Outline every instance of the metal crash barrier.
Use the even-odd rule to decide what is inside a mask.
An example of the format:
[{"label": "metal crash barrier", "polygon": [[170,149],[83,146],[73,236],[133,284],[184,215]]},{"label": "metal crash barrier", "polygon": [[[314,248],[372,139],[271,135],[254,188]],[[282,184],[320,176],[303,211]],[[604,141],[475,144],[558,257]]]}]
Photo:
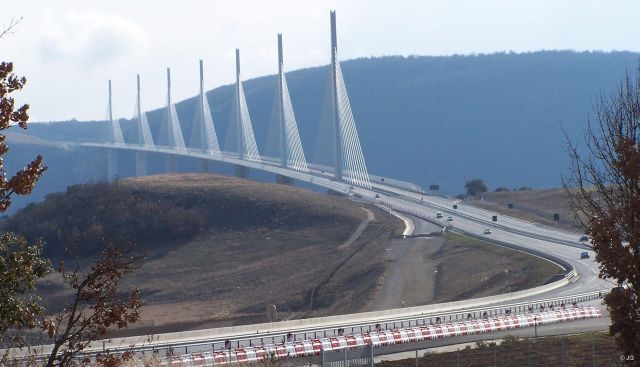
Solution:
[{"label": "metal crash barrier", "polygon": [[[550,311],[522,314],[516,314],[494,318],[471,319],[463,322],[441,323],[389,330],[379,330],[359,334],[328,337],[281,343],[252,346],[242,346],[231,349],[213,350],[183,354],[164,354],[161,358],[160,364],[166,366],[204,366],[225,365],[247,363],[256,363],[266,360],[279,360],[323,355],[327,352],[336,352],[353,348],[376,347],[467,335],[501,331],[518,328],[522,328],[568,321],[601,317],[601,310],[595,307],[580,307]],[[163,354],[156,350],[156,355],[160,357]]]}]

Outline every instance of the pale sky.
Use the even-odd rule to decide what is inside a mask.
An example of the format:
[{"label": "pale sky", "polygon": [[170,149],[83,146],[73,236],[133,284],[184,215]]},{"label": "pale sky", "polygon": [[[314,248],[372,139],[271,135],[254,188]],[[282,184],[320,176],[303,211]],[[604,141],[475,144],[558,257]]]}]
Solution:
[{"label": "pale sky", "polygon": [[640,51],[640,2],[633,0],[594,1],[586,0],[469,0],[465,1],[383,0],[269,0],[183,1],[167,0],[144,1],[140,0],[0,0],[0,25],[8,25],[12,17],[24,17],[15,34],[0,39],[0,61],[14,61],[17,73],[28,77],[28,84],[17,100],[31,104],[31,121],[40,121],[105,119],[107,103],[107,79],[113,79],[114,115],[129,118],[133,115],[135,100],[135,74],[141,73],[144,110],[162,107],[166,102],[165,67],[172,67],[172,93],[176,101],[195,95],[198,89],[198,59],[204,59],[206,90],[234,82],[234,49],[241,48],[243,80],[277,72],[276,33],[283,32],[285,69],[290,70],[327,64],[329,60],[329,10],[336,9],[338,26],[338,46],[340,59],[390,55],[439,55],[568,49],[575,50],[619,50]]}]

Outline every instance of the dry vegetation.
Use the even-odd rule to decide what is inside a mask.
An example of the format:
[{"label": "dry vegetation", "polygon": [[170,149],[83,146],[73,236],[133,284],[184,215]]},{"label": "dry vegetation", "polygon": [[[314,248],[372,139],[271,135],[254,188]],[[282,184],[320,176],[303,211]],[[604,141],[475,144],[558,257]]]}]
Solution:
[{"label": "dry vegetation", "polygon": [[[190,174],[151,176],[120,181],[118,190],[132,192],[126,195],[128,200],[147,202],[162,201],[176,213],[186,213],[205,224],[196,236],[185,236],[178,231],[176,236],[159,239],[151,234],[152,242],[145,239],[146,233],[136,233],[133,238],[147,250],[147,262],[129,282],[140,288],[145,305],[141,327],[150,332],[232,325],[265,321],[266,304],[276,304],[280,319],[296,318],[361,311],[374,295],[384,269],[382,254],[397,225],[397,219],[378,209],[334,196],[318,194],[290,186],[265,184],[229,177]],[[41,286],[48,291],[45,298],[52,310],[65,296],[57,280],[47,279]],[[374,218],[356,240],[347,246],[343,246],[358,226],[367,216],[364,208],[374,213]],[[99,199],[100,207],[98,211],[89,197],[81,196],[89,210],[111,213],[109,200]],[[55,206],[45,203],[32,206],[30,210],[55,210]],[[83,187],[76,187],[71,190],[76,194]],[[81,216],[92,216],[78,209]]]},{"label": "dry vegetation", "polygon": [[427,352],[416,363],[416,359],[407,359],[395,361],[383,361],[375,364],[381,367],[403,367],[426,366],[456,367],[513,366],[564,366],[568,367],[591,366],[633,366],[635,362],[621,362],[620,354],[615,345],[615,341],[604,333],[586,333],[575,335],[556,337],[549,337],[534,339],[521,339],[514,337],[506,337],[500,344],[483,342],[478,342],[475,347],[468,346],[458,351],[448,352]]},{"label": "dry vegetation", "polygon": [[434,255],[438,276],[436,280],[434,302],[445,302],[512,292],[534,287],[544,284],[553,278],[561,269],[556,265],[543,259],[482,241],[452,233],[446,232],[444,247]]},{"label": "dry vegetation", "polygon": [[[391,271],[399,272],[401,278],[430,277],[429,287],[410,287],[399,298],[421,304],[503,293],[543,284],[558,271],[554,266],[537,258],[450,233],[436,250],[428,242],[413,243],[411,256],[424,256],[424,268],[416,269],[388,259],[389,242],[394,233],[404,229],[400,221],[380,209],[332,195],[322,195],[290,186],[264,184],[232,177],[190,174],[186,175],[164,175],[127,179],[111,185],[102,184],[72,187],[66,194],[56,194],[18,214],[51,219],[40,221],[40,227],[24,227],[34,234],[42,232],[58,240],[50,241],[60,247],[68,234],[59,228],[70,223],[77,238],[95,239],[96,227],[109,234],[109,226],[118,227],[120,235],[128,235],[147,251],[147,261],[129,282],[141,289],[144,305],[141,322],[127,334],[153,333],[264,322],[267,303],[277,305],[279,320],[356,312],[369,310],[388,294],[382,291]],[[48,308],[52,311],[67,296],[57,278],[50,277],[41,283]],[[355,242],[347,241],[367,217],[367,210],[375,216]],[[410,241],[397,239],[392,246],[398,251]],[[53,248],[49,253],[58,254],[61,248]],[[90,252],[82,262],[89,264]],[[160,233],[150,233],[148,228],[154,228]]]},{"label": "dry vegetation", "polygon": [[[563,189],[549,189],[547,190],[531,190],[515,191],[489,192],[480,194],[473,197],[469,200],[470,204],[513,217],[546,225],[551,225],[570,230],[579,231],[581,230],[579,225],[575,219],[574,213],[566,193]],[[555,212],[561,215],[558,222],[553,221]],[[509,208],[507,204],[512,204],[513,208]]]}]

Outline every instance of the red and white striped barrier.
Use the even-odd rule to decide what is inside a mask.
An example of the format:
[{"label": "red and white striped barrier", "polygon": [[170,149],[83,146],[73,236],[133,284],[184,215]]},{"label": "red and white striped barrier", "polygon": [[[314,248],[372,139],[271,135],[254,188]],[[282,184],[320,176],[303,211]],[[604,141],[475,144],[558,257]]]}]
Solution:
[{"label": "red and white striped barrier", "polygon": [[350,348],[362,347],[372,344],[374,347],[473,334],[477,334],[547,324],[583,319],[601,317],[600,309],[593,307],[573,308],[527,314],[521,314],[489,319],[478,319],[461,322],[431,325],[426,325],[400,329],[374,331],[356,335],[339,336],[256,346],[242,347],[226,350],[211,351],[171,356],[169,364],[173,366],[208,366],[235,363],[252,363],[267,358],[283,359],[318,355],[323,351],[334,351]]}]

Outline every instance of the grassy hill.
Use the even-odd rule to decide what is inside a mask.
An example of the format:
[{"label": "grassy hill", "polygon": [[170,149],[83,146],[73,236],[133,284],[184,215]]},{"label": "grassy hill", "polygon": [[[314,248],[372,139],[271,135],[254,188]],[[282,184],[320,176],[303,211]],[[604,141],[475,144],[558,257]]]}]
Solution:
[{"label": "grassy hill", "polygon": [[[52,194],[42,203],[30,205],[3,223],[3,229],[19,232],[31,238],[42,236],[46,242],[46,253],[55,260],[67,245],[82,255],[85,266],[102,245],[102,235],[115,242],[134,240],[148,253],[145,265],[127,282],[140,288],[145,305],[142,326],[152,332],[265,321],[265,304],[276,304],[281,319],[359,311],[374,294],[385,268],[382,258],[385,246],[395,229],[397,219],[376,208],[334,196],[315,193],[291,186],[264,184],[236,178],[200,174],[150,176],[124,180],[110,184],[101,183],[69,187],[66,193]],[[55,310],[67,296],[58,277],[54,274],[41,283],[49,310]],[[355,242],[347,241],[367,216],[367,210],[375,216]]]},{"label": "grassy hill", "polygon": [[[416,305],[507,292],[543,284],[558,272],[556,267],[535,257],[457,236],[433,239],[416,243],[390,239],[403,225],[395,218],[375,207],[336,196],[319,194],[291,186],[259,183],[237,178],[203,174],[173,174],[132,178],[109,184],[98,183],[69,187],[65,193],[50,194],[44,202],[30,205],[2,223],[2,229],[18,232],[30,238],[43,237],[46,242],[45,253],[54,260],[64,257],[64,248],[72,248],[86,267],[104,244],[103,237],[115,243],[134,241],[148,253],[144,265],[125,283],[140,288],[145,305],[142,323],[126,333],[160,332],[264,322],[266,304],[276,304],[280,320],[364,311],[383,298],[391,274],[413,280],[425,277],[432,280],[430,288],[416,286],[415,282],[398,298],[390,299],[395,308],[399,299],[414,299]],[[53,311],[64,303],[69,294],[55,273],[40,283],[48,311]],[[423,258],[422,266],[410,266],[391,255],[403,256],[405,246],[414,246],[410,256]],[[362,234],[352,241],[356,228],[364,228]],[[429,266],[438,270],[434,273],[424,273]],[[504,269],[510,269],[506,278]]]},{"label": "grassy hill", "polygon": [[169,175],[127,179],[114,183],[98,183],[71,186],[63,193],[49,194],[43,203],[31,205],[4,221],[2,228],[20,233],[31,239],[43,237],[48,244],[47,255],[59,255],[69,245],[77,254],[88,255],[95,253],[102,243],[104,237],[111,241],[134,241],[144,246],[152,246],[156,243],[171,240],[190,240],[207,231],[220,233],[250,229],[279,230],[295,230],[312,227],[335,227],[337,236],[358,224],[361,214],[358,208],[345,205],[343,201],[321,195],[314,195],[294,187],[259,184],[251,181],[222,176],[189,174],[185,175]]}]

